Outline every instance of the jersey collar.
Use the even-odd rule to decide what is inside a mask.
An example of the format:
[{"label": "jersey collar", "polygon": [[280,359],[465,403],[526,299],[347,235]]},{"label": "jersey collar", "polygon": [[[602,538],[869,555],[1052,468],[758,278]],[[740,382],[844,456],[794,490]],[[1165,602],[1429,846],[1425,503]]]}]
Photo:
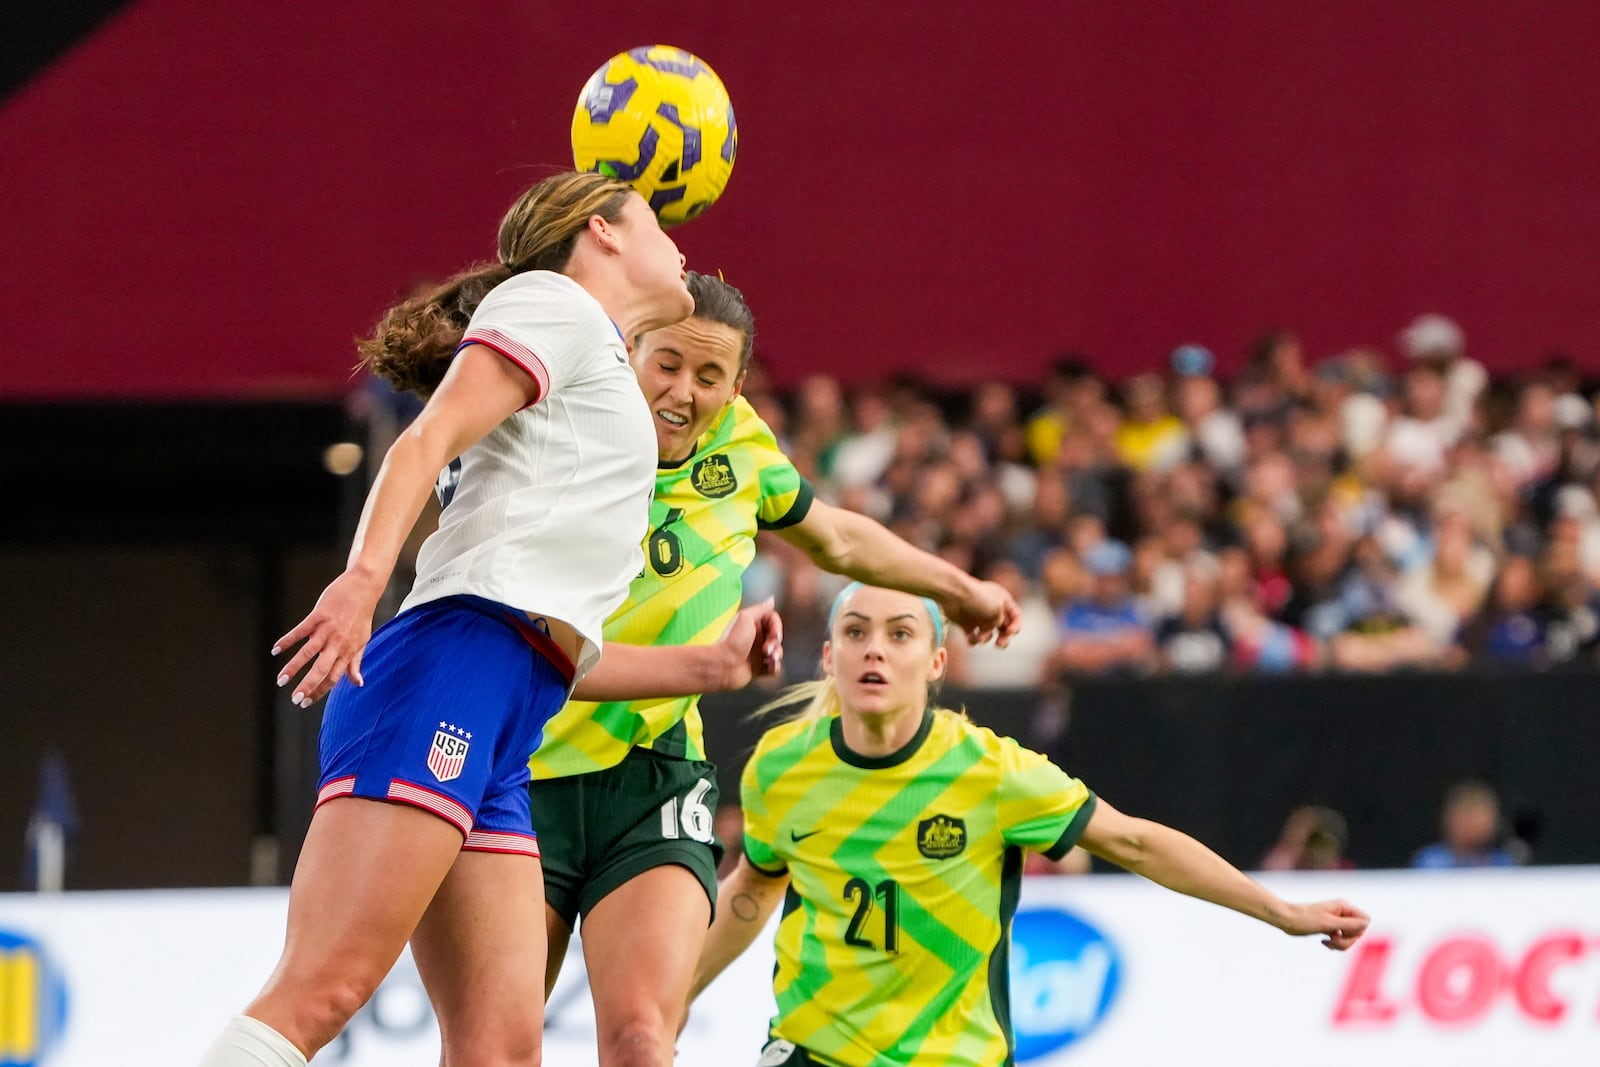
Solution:
[{"label": "jersey collar", "polygon": [[903,763],[915,755],[930,734],[934,718],[933,708],[929,706],[925,710],[921,723],[915,735],[897,751],[878,757],[862,755],[849,748],[844,739],[841,718],[836,716],[830,724],[830,738],[834,752],[845,763],[861,769],[884,769]]}]

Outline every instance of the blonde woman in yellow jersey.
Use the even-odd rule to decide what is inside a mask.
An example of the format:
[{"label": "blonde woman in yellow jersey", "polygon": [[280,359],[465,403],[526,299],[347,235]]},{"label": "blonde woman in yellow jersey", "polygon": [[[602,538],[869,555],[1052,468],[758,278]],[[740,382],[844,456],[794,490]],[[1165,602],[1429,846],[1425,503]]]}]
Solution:
[{"label": "blonde woman in yellow jersey", "polygon": [[1327,947],[1346,950],[1366,931],[1368,916],[1344,901],[1286,903],[1197,841],[1170,827],[1122,814],[1043,756],[930,702],[930,687],[943,675],[946,659],[938,605],[904,593],[854,584],[834,604],[820,681],[798,686],[771,706],[809,700],[804,713],[766,732],[743,772],[744,857],[720,887],[721,906],[704,944],[692,989],[695,996],[754,940],[787,890],[792,898],[777,929],[774,986],[777,1008],[761,1067],[990,1067],[1013,1063],[1004,962],[1025,848],[1060,857],[1074,844],[1169,888],[1253,916],[1292,935],[1323,934]]},{"label": "blonde woman in yellow jersey", "polygon": [[[824,569],[933,597],[976,639],[1006,641],[1019,625],[1020,610],[1009,593],[907,543],[867,517],[817,501],[764,422],[739,394],[752,345],[754,319],[740,292],[719,280],[690,272],[688,280],[696,311],[685,321],[641,336],[632,360],[657,433],[659,460],[643,569],[605,628],[606,654],[568,706],[547,725],[543,742],[531,761],[530,798],[541,845],[550,947],[547,996],[574,925],[582,918],[582,943],[597,1021],[601,1065],[669,1064],[701,941],[712,915],[720,850],[710,827],[717,800],[715,767],[705,759],[697,696],[727,680],[710,671],[701,685],[682,687],[676,662],[692,660],[721,636],[739,609],[743,573],[754,557],[757,530],[771,530],[801,548]],[[739,645],[760,654],[773,637],[763,624],[754,638],[742,637],[725,658],[742,667]]]}]

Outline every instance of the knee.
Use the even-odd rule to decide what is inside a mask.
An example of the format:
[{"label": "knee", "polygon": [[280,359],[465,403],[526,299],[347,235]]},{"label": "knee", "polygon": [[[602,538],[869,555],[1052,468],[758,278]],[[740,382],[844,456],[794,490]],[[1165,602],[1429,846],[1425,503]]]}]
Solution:
[{"label": "knee", "polygon": [[503,1031],[486,1036],[483,1032],[458,1035],[451,1033],[443,1034],[440,1067],[538,1067],[542,1064],[541,1037],[538,1032],[510,1034]]},{"label": "knee", "polygon": [[514,1005],[481,1005],[482,1010],[457,1011],[445,1006],[439,1012],[438,1022],[441,1039],[441,1059],[439,1067],[539,1067],[542,1062],[542,1012],[520,1010]]},{"label": "knee", "polygon": [[268,1015],[282,1018],[288,1025],[278,1027],[290,1041],[312,1054],[331,1043],[372,996],[384,976],[353,973],[327,973],[296,978],[289,975],[269,986],[259,1001],[269,1004]]},{"label": "knee", "polygon": [[672,1028],[658,1012],[651,1010],[641,1010],[605,1027],[599,1036],[602,1063],[607,1067],[659,1067],[672,1061],[673,1039]]}]

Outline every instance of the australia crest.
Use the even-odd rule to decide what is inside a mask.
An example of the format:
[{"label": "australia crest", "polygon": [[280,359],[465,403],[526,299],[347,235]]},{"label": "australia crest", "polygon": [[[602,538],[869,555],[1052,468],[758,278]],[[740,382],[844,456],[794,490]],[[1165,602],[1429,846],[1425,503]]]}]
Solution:
[{"label": "australia crest", "polygon": [[696,463],[691,472],[691,483],[698,492],[707,497],[714,498],[726,497],[737,489],[737,480],[732,466],[727,457],[719,453],[707,456]]},{"label": "australia crest", "polygon": [[920,853],[931,859],[943,859],[955,856],[963,851],[967,842],[967,833],[964,820],[960,818],[941,814],[919,821],[917,835],[917,846]]}]

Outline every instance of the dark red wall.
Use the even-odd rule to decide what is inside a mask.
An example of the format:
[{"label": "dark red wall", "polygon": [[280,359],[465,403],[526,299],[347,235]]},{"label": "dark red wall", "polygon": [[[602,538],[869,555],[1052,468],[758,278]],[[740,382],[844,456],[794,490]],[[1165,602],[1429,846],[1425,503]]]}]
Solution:
[{"label": "dark red wall", "polygon": [[729,84],[741,123],[741,155],[723,203],[676,233],[695,268],[719,269],[748,292],[760,320],[764,356],[780,382],[817,368],[853,377],[911,368],[948,380],[988,373],[1029,381],[1061,347],[1081,347],[1113,373],[1148,366],[1183,340],[1211,344],[1231,368],[1252,336],[1271,324],[1295,328],[1316,355],[1361,342],[1386,346],[1415,312],[1438,309],[1461,319],[1472,351],[1497,371],[1530,364],[1560,347],[1600,370],[1600,76],[1600,6],[1583,0],[1349,2],[784,4],[638,0],[568,3],[456,0],[425,16],[380,0],[310,5],[141,0],[8,101],[0,116],[0,211],[6,223],[0,282],[8,310],[0,398],[335,393],[348,385],[352,339],[405,287],[489,254],[499,213],[521,187],[567,159],[567,127],[579,85],[613,51],[661,40],[701,53]]}]

